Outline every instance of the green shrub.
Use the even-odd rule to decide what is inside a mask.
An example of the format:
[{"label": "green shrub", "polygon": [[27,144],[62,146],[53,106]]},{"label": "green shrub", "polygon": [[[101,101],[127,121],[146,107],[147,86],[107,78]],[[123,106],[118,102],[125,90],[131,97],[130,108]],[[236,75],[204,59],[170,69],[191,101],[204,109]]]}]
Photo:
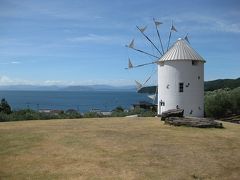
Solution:
[{"label": "green shrub", "polygon": [[157,112],[149,110],[143,112],[138,116],[143,117],[155,117],[157,114]]},{"label": "green shrub", "polygon": [[113,110],[111,111],[116,112],[124,112],[124,109],[120,106],[117,107]]},{"label": "green shrub", "polygon": [[136,114],[141,117],[153,117],[157,115],[157,113],[153,111],[144,109],[142,108],[136,107],[138,108],[135,108],[126,112],[113,111],[111,117],[123,117],[131,115],[135,115]]},{"label": "green shrub", "polygon": [[234,113],[239,113],[240,103],[240,88],[237,88],[233,90],[227,89],[221,89],[210,92],[207,92],[205,95],[205,110],[206,116],[218,118],[227,116]]},{"label": "green shrub", "polygon": [[234,114],[240,114],[240,87],[236,88],[231,91],[230,97],[230,101],[232,102],[232,110]]},{"label": "green shrub", "polygon": [[10,121],[9,115],[2,112],[0,112],[0,122],[5,122]]},{"label": "green shrub", "polygon": [[110,117],[124,117],[128,115],[130,113],[126,112],[121,112],[113,111]]},{"label": "green shrub", "polygon": [[80,118],[83,116],[76,110],[72,109],[69,109],[64,113],[68,116],[66,117],[70,119],[76,118]]},{"label": "green shrub", "polygon": [[87,112],[85,113],[84,113],[83,117],[86,118],[95,118],[102,117],[104,116],[100,113],[96,112]]}]

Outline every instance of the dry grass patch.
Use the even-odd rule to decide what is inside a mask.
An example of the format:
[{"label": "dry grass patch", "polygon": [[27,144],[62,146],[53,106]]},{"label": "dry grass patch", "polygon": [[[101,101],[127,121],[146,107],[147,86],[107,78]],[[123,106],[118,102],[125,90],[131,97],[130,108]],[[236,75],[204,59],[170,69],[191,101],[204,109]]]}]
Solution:
[{"label": "dry grass patch", "polygon": [[180,127],[172,127],[164,124],[157,118],[108,118],[104,119],[55,120],[43,121],[33,121],[0,123],[0,179],[240,179],[240,126],[235,124],[224,123],[225,129],[204,129]]}]

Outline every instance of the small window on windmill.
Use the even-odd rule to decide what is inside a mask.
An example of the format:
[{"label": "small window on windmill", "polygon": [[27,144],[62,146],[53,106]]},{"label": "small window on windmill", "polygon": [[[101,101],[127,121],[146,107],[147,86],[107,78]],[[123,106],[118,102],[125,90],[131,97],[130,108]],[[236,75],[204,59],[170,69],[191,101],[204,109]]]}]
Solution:
[{"label": "small window on windmill", "polygon": [[180,83],[179,84],[179,92],[183,92],[184,87],[184,83],[182,82]]},{"label": "small window on windmill", "polygon": [[198,64],[198,61],[194,60],[192,60],[192,65],[195,66]]},{"label": "small window on windmill", "polygon": [[198,76],[198,80],[200,80],[200,76]]}]

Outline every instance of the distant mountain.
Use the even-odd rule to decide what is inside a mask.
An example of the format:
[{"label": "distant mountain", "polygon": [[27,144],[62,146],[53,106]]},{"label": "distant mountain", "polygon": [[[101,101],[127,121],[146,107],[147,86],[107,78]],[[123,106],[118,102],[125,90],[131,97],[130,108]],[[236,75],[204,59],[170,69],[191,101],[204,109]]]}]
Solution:
[{"label": "distant mountain", "polygon": [[66,86],[68,87],[63,87],[58,90],[65,91],[93,91],[94,89],[88,86]]},{"label": "distant mountain", "polygon": [[135,87],[133,86],[118,86],[100,85],[89,85],[83,86],[85,85],[73,86],[48,86],[22,85],[10,85],[6,86],[6,85],[4,86],[0,86],[0,90],[20,91],[136,91]]},{"label": "distant mountain", "polygon": [[[136,87],[132,85],[133,86],[120,86],[100,85],[88,85],[68,86],[50,86],[30,85],[11,85],[5,86],[7,85],[3,86],[0,86],[0,90],[4,90],[21,91],[136,91]],[[236,78],[238,79],[221,79],[210,81],[206,81],[205,84],[205,91],[212,91],[218,89],[224,88],[228,88],[233,89],[233,88],[240,87],[240,78]],[[153,89],[156,86],[152,86]],[[145,93],[147,92],[143,92],[141,93]]]},{"label": "distant mountain", "polygon": [[60,89],[63,91],[135,91],[135,87],[133,86],[122,86],[116,87],[118,86],[101,85],[90,85],[86,86],[68,86]]},{"label": "distant mountain", "polygon": [[206,81],[205,84],[205,91],[212,91],[218,89],[224,88],[228,88],[233,89],[237,87],[240,87],[240,78],[236,78],[238,79],[219,79],[211,81]]}]

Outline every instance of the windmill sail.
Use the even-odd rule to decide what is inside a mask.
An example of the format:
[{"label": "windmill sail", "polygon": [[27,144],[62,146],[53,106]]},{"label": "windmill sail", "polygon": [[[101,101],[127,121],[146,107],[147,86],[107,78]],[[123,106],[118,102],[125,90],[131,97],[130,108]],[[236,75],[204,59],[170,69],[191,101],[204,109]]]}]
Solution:
[{"label": "windmill sail", "polygon": [[133,68],[133,65],[129,57],[128,67],[129,69]]},{"label": "windmill sail", "polygon": [[142,34],[153,46],[161,55],[163,55],[152,41],[138,26],[136,26],[137,28]]},{"label": "windmill sail", "polygon": [[188,38],[188,34],[183,38],[189,43],[190,43]]},{"label": "windmill sail", "polygon": [[136,85],[137,89],[138,90],[139,90],[143,87],[142,84],[135,80]]},{"label": "windmill sail", "polygon": [[155,100],[156,98],[156,94],[151,94],[147,95],[150,99]]},{"label": "windmill sail", "polygon": [[153,57],[158,59],[161,58],[152,54],[136,48],[134,48],[134,40],[129,44],[131,45],[127,45],[125,46],[134,50],[142,53]]},{"label": "windmill sail", "polygon": [[130,43],[128,47],[130,48],[134,48],[134,38]]},{"label": "windmill sail", "polygon": [[134,38],[130,43],[129,45],[125,45],[125,47],[130,48],[134,50],[145,54],[153,57],[158,59],[161,58],[152,54],[139,49],[137,49],[133,46],[135,46],[134,42]]},{"label": "windmill sail", "polygon": [[177,30],[172,24],[171,31],[177,32]]},{"label": "windmill sail", "polygon": [[159,40],[161,45],[162,53],[163,54],[164,54],[164,50],[161,38],[158,28],[159,25],[164,23],[157,21],[155,21],[154,17],[153,20],[155,24],[155,26]]},{"label": "windmill sail", "polygon": [[164,23],[157,21],[154,20],[155,25],[158,26]]},{"label": "windmill sail", "polygon": [[157,86],[146,86],[141,88],[136,92],[141,93],[154,94],[157,92]]},{"label": "windmill sail", "polygon": [[139,28],[139,30],[143,33],[147,28],[147,26],[146,26],[142,28]]},{"label": "windmill sail", "polygon": [[169,46],[171,38],[172,32],[177,32],[177,29],[174,27],[173,22],[170,30],[168,42],[167,49],[168,51],[169,47]]}]

